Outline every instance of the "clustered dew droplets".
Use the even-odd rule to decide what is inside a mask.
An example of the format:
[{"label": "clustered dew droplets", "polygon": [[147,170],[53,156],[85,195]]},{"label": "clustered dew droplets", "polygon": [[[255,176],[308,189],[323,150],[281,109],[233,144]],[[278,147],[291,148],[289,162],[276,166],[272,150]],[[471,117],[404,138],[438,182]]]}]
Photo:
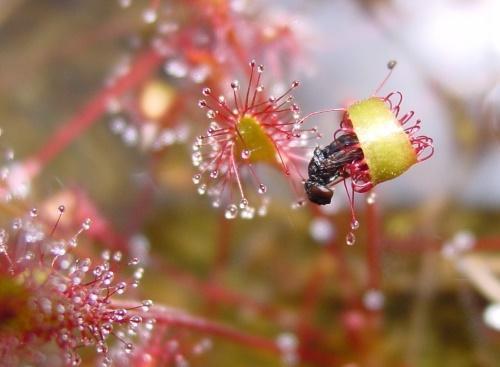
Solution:
[{"label": "clustered dew droplets", "polygon": [[[276,91],[281,90],[276,96],[267,96],[262,81],[264,66],[249,61],[250,75],[248,82],[240,83],[237,79],[230,82],[231,93],[227,96],[220,95],[216,96],[210,88],[203,88],[201,92],[203,99],[198,101],[198,106],[205,111],[209,124],[205,134],[197,137],[192,145],[192,164],[198,171],[192,178],[199,194],[210,196],[213,208],[223,207],[225,219],[234,219],[238,217],[245,219],[266,215],[269,198],[262,196],[260,204],[253,204],[254,198],[267,193],[268,186],[260,180],[256,166],[260,164],[269,164],[280,169],[295,191],[299,193],[298,186],[303,177],[302,167],[314,148],[308,144],[321,136],[316,128],[304,129],[300,116],[300,108],[291,94],[292,90],[299,86],[299,81],[294,81],[287,87],[279,83],[280,88],[271,88]],[[256,184],[255,188],[247,192],[246,181]],[[306,201],[300,200],[295,203],[294,208],[302,207]]]},{"label": "clustered dew droplets", "polygon": [[[77,351],[79,346],[93,347],[103,360],[112,363],[112,359],[109,353],[108,338],[111,334],[122,335],[118,341],[125,356],[133,352],[133,338],[143,321],[142,315],[153,305],[149,299],[139,304],[115,308],[114,297],[122,295],[131,287],[136,287],[143,275],[144,269],[137,266],[139,262],[136,258],[129,261],[128,265],[134,267],[132,282],[120,279],[114,268],[124,260],[121,252],[104,251],[100,262],[94,263],[88,258],[78,259],[71,252],[70,241],[54,237],[58,233],[46,227],[43,221],[38,219],[38,211],[34,207],[24,217],[16,219],[12,227],[16,235],[9,235],[9,230],[0,227],[0,256],[7,260],[8,267],[0,270],[0,274],[8,275],[7,279],[18,279],[15,286],[23,288],[29,296],[27,301],[18,301],[18,314],[26,316],[31,329],[19,331],[19,335],[8,335],[22,341],[27,331],[30,335],[29,340],[21,350],[13,349],[8,358],[15,360],[17,352],[27,355],[38,350],[45,344],[54,341],[65,358],[66,364],[77,366],[81,363],[81,358]],[[86,218],[73,241],[79,233],[90,229],[91,221]],[[0,342],[7,349],[9,344],[0,336]],[[63,216],[65,209],[62,204],[58,209],[59,214]],[[142,311],[141,315],[136,314],[138,309]]]}]

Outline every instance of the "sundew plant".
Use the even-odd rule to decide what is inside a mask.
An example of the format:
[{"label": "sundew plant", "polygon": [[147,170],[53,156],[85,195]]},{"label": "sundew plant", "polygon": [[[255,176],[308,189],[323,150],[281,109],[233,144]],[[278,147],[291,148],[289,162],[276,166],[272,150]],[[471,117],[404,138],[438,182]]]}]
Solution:
[{"label": "sundew plant", "polygon": [[500,54],[497,1],[422,1],[226,0],[15,0],[0,2],[0,367],[34,366],[241,367],[497,366],[500,359],[500,243],[499,108]]}]

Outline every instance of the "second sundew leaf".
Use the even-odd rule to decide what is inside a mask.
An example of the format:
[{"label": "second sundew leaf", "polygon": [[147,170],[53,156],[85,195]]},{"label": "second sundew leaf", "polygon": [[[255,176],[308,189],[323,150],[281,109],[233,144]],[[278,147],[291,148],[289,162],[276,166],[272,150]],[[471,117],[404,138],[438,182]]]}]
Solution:
[{"label": "second sundew leaf", "polygon": [[259,120],[253,116],[249,115],[244,115],[236,125],[239,135],[235,142],[235,152],[237,159],[240,159],[249,163],[268,163],[273,164],[277,163],[276,154],[276,149],[271,139],[265,131]]}]

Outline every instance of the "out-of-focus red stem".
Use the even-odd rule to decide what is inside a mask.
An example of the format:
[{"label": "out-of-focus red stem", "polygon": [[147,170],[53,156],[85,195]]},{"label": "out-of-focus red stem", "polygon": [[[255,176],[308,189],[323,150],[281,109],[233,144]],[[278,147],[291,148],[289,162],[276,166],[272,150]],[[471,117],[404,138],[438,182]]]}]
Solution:
[{"label": "out-of-focus red stem", "polygon": [[67,121],[62,123],[60,127],[36,154],[32,158],[27,161],[33,163],[38,168],[31,174],[36,175],[40,170],[44,166],[48,163],[69,145],[73,140],[79,136],[105,113],[110,98],[119,96],[142,81],[159,65],[163,58],[159,53],[152,49],[150,49],[139,55],[129,69],[129,72],[122,76],[111,85],[98,93],[71,118]]},{"label": "out-of-focus red stem", "polygon": [[338,265],[338,280],[339,286],[342,290],[342,294],[346,300],[347,307],[354,307],[357,303],[356,290],[355,281],[351,271],[347,264],[347,260],[344,253],[343,246],[339,246],[336,241],[333,241],[326,246],[326,248],[328,251],[336,261]]},{"label": "out-of-focus red stem", "polygon": [[214,258],[213,276],[217,276],[221,272],[223,271],[227,264],[229,253],[230,243],[230,239],[232,226],[230,221],[229,221],[221,214],[218,220],[218,231],[217,238],[215,260]]},{"label": "out-of-focus red stem", "polygon": [[226,338],[232,341],[249,347],[268,351],[274,353],[280,353],[279,348],[273,340],[244,333],[228,326],[224,325],[198,317],[194,317],[177,311],[172,312],[170,309],[154,308],[143,315],[143,317],[154,318],[157,323],[170,325],[184,327],[209,334],[218,337]]},{"label": "out-of-focus red stem", "polygon": [[156,11],[158,11],[160,4],[160,0],[150,0],[150,8]]},{"label": "out-of-focus red stem", "polygon": [[[181,327],[197,331],[216,337],[226,339],[249,348],[265,351],[281,357],[283,352],[276,343],[275,340],[246,333],[240,331],[231,327],[201,318],[192,316],[176,309],[161,307],[153,307],[149,312],[136,311],[145,319],[154,319],[159,324]],[[302,361],[314,363],[319,366],[333,366],[337,363],[337,359],[331,355],[299,348],[298,353]],[[135,307],[135,303],[120,302],[114,304],[118,307],[130,308]]]},{"label": "out-of-focus red stem", "polygon": [[381,239],[379,215],[379,211],[376,202],[371,204],[366,204],[367,237],[367,250],[366,257],[368,272],[367,286],[371,289],[378,289],[380,286],[380,270],[381,272],[380,263],[380,253]]},{"label": "out-of-focus red stem", "polygon": [[[314,312],[320,301],[328,277],[326,272],[324,266],[321,266],[321,257],[317,260],[319,266],[315,266],[305,288],[303,296],[302,295],[303,300],[299,314],[299,323],[296,331],[300,342],[300,345],[306,347],[316,346],[320,343],[323,336],[315,330],[313,323],[313,318]],[[330,256],[328,253],[326,256]],[[323,340],[327,340],[324,337]]]},{"label": "out-of-focus red stem", "polygon": [[236,305],[249,307],[260,314],[267,316],[273,319],[277,319],[283,315],[281,311],[272,305],[257,301],[240,293],[234,292],[218,285],[212,282],[204,282],[187,272],[177,268],[173,265],[159,259],[153,259],[152,265],[157,269],[162,271],[167,277],[172,278],[181,285],[189,288],[200,294],[210,300],[227,305]]}]

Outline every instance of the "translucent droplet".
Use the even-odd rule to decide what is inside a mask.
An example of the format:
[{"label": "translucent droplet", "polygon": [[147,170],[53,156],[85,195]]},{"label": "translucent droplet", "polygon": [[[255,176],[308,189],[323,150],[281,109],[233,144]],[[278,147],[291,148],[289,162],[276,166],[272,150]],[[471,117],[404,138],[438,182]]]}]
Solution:
[{"label": "translucent droplet", "polygon": [[303,199],[300,199],[298,200],[291,205],[292,209],[299,209],[299,208],[304,206],[306,203],[307,202]]},{"label": "translucent droplet", "polygon": [[144,11],[142,15],[144,22],[148,23],[146,24],[151,24],[155,22],[157,19],[157,13],[155,9],[147,8],[149,9],[144,10]]},{"label": "translucent droplet", "polygon": [[239,207],[242,209],[246,208],[248,205],[248,200],[245,198],[243,198],[240,200]]},{"label": "translucent droplet", "polygon": [[99,342],[96,346],[96,352],[100,354],[106,354],[108,351],[108,349],[105,343],[103,342]]},{"label": "translucent droplet", "polygon": [[194,184],[198,185],[200,183],[201,179],[201,174],[197,173],[198,174],[193,175],[192,180]]},{"label": "translucent droplet", "polygon": [[207,117],[211,119],[215,118],[216,114],[214,110],[208,110],[206,114]]},{"label": "translucent droplet", "polygon": [[235,80],[231,82],[231,87],[233,90],[237,90],[239,87],[239,82],[236,80]]},{"label": "translucent droplet", "polygon": [[58,208],[58,210],[60,214],[64,213],[65,209],[65,206],[64,205],[60,205]]},{"label": "translucent droplet", "polygon": [[242,209],[240,213],[240,217],[243,219],[253,219],[255,215],[255,208],[254,208],[250,206],[246,206],[246,207]]},{"label": "translucent droplet", "polygon": [[199,195],[204,195],[206,193],[207,189],[207,185],[206,184],[202,184],[198,187],[197,191]]},{"label": "translucent droplet", "polygon": [[149,310],[152,306],[153,305],[153,301],[151,300],[143,300],[142,303],[141,309],[145,312],[149,311]]},{"label": "translucent droplet", "polygon": [[491,328],[495,330],[500,331],[500,303],[495,303],[488,305],[485,309],[483,313],[483,320],[486,325]]},{"label": "translucent droplet", "polygon": [[267,186],[263,184],[259,184],[258,192],[259,194],[263,194],[267,192]]},{"label": "translucent droplet", "polygon": [[356,239],[355,235],[351,230],[346,236],[346,244],[350,246],[354,245],[356,241]]},{"label": "translucent droplet", "polygon": [[103,260],[108,261],[110,260],[111,256],[111,252],[108,250],[104,250],[103,252],[102,250],[101,256]]},{"label": "translucent droplet", "polygon": [[182,78],[186,76],[188,72],[188,68],[186,64],[184,62],[177,60],[171,60],[165,64],[165,71],[167,74],[177,78]]},{"label": "translucent droplet", "polygon": [[354,218],[353,218],[350,225],[352,230],[356,230],[359,228],[359,224],[360,225],[358,220]]},{"label": "translucent droplet", "polygon": [[387,68],[391,70],[397,65],[397,61],[395,60],[390,60],[387,64]]},{"label": "translucent droplet", "polygon": [[113,317],[115,321],[121,321],[125,318],[127,314],[127,310],[123,309],[118,309],[114,311],[113,316]]},{"label": "translucent droplet", "polygon": [[132,343],[127,343],[124,345],[124,349],[125,353],[129,354],[132,353],[132,352],[134,348]]},{"label": "translucent droplet", "polygon": [[110,285],[114,277],[114,273],[111,271],[109,271],[105,273],[103,280],[103,284],[106,285]]},{"label": "translucent droplet", "polygon": [[12,161],[13,160],[15,155],[13,150],[12,149],[8,149],[5,154],[5,159],[9,161]]},{"label": "translucent droplet", "polygon": [[382,292],[376,289],[370,289],[364,294],[363,299],[363,303],[365,307],[369,310],[373,311],[377,311],[382,309],[384,305],[384,300],[385,302],[384,296]]},{"label": "translucent droplet", "polygon": [[212,202],[212,206],[215,208],[219,208],[221,203],[219,199],[214,199]]},{"label": "translucent droplet", "polygon": [[367,204],[372,205],[376,202],[376,196],[375,192],[371,192],[368,196],[366,200]]},{"label": "translucent droplet", "polygon": [[232,219],[236,218],[238,211],[238,209],[236,205],[234,204],[232,204],[228,206],[225,212],[225,218],[228,219]]},{"label": "translucent droplet", "polygon": [[129,146],[132,146],[136,144],[138,140],[139,136],[138,130],[136,128],[132,126],[127,126],[122,133],[122,138],[125,144]]},{"label": "translucent droplet", "polygon": [[91,220],[92,219],[88,218],[82,223],[82,229],[87,231],[88,230],[90,229],[91,224]]},{"label": "translucent droplet", "polygon": [[116,251],[113,255],[113,260],[116,262],[120,262],[122,258],[123,255],[121,251]]},{"label": "translucent droplet", "polygon": [[116,290],[117,294],[123,294],[125,292],[127,284],[125,282],[121,282],[116,285]]},{"label": "translucent droplet", "polygon": [[139,259],[137,258],[132,258],[129,262],[128,264],[134,266],[138,264],[139,263]]},{"label": "translucent droplet", "polygon": [[216,179],[218,177],[219,171],[216,169],[215,169],[210,172],[210,176],[212,179]]},{"label": "translucent droplet", "polygon": [[283,333],[277,336],[276,343],[279,349],[283,351],[291,351],[296,350],[296,349],[298,345],[298,340],[296,335],[291,333]]},{"label": "translucent droplet", "polygon": [[18,219],[14,219],[12,223],[12,228],[13,230],[17,230],[21,228],[22,224],[22,221],[21,220],[17,218]]},{"label": "translucent droplet", "polygon": [[211,89],[209,88],[205,88],[202,90],[202,94],[205,96],[209,96],[211,93]]},{"label": "translucent droplet", "polygon": [[37,209],[36,208],[32,208],[30,212],[30,215],[32,218],[37,217],[38,213]]},{"label": "translucent droplet", "polygon": [[122,8],[126,8],[130,6],[132,2],[132,0],[119,0],[119,4]]},{"label": "translucent droplet", "polygon": [[142,317],[138,315],[133,315],[129,320],[130,323],[135,324],[140,324],[142,321]]},{"label": "translucent droplet", "polygon": [[144,269],[141,267],[140,267],[136,269],[133,276],[136,280],[142,279],[144,273]]},{"label": "translucent droplet", "polygon": [[250,158],[251,154],[251,152],[247,149],[243,149],[245,150],[242,150],[241,154],[241,158],[246,160]]},{"label": "translucent droplet", "polygon": [[335,233],[335,228],[329,220],[324,217],[318,217],[314,219],[310,224],[309,231],[312,238],[316,241],[320,243],[326,243],[334,237]]}]

